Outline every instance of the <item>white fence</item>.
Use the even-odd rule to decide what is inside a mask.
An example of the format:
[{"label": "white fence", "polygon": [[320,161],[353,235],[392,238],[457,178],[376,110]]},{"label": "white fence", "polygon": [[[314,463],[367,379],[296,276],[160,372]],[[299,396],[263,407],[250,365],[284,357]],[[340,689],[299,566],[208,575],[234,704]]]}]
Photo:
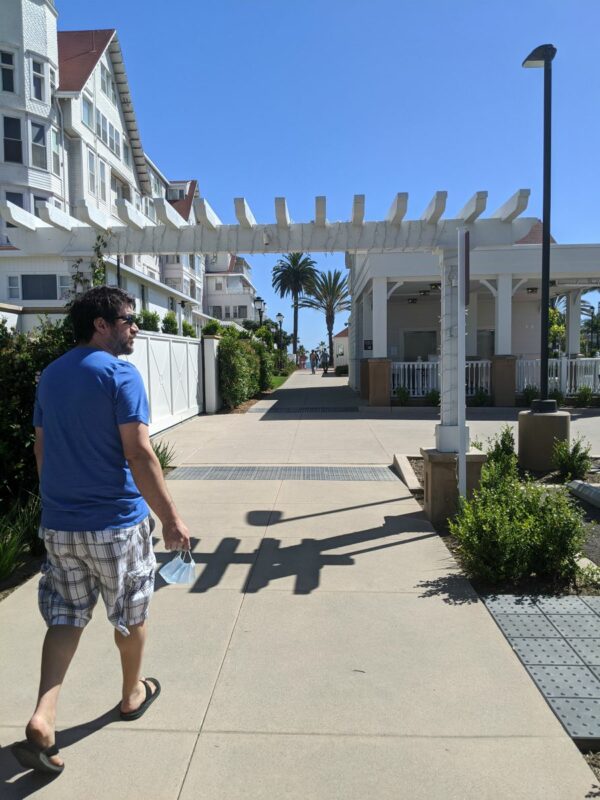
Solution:
[{"label": "white fence", "polygon": [[[565,357],[560,359],[548,359],[548,391],[559,390],[565,395],[574,395],[583,386],[589,387],[594,393],[600,392],[600,358],[587,358],[573,359]],[[516,384],[517,392],[522,392],[526,386],[540,387],[540,359],[518,359],[516,363]]]},{"label": "white fence", "polygon": [[148,396],[150,408],[150,433],[154,434],[203,411],[202,372],[202,360],[201,341],[193,338],[141,332],[136,336],[134,354],[124,357],[136,366],[141,373]]},{"label": "white fence", "polygon": [[[393,362],[391,383],[392,395],[400,386],[408,389],[410,397],[423,397],[433,390],[440,391],[440,362]],[[465,371],[466,394],[471,397],[480,389],[490,394],[490,382],[491,362],[488,360],[466,361]]]}]

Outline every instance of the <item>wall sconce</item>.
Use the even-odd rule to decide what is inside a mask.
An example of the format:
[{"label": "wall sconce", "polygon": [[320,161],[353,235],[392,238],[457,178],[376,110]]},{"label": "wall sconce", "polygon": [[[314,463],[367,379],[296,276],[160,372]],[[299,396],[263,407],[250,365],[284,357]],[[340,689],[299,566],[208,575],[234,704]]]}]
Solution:
[{"label": "wall sconce", "polygon": [[417,302],[417,298],[408,298],[408,303],[411,304],[416,304]]},{"label": "wall sconce", "polygon": [[536,287],[530,287],[526,289],[527,293],[528,294],[532,295],[537,294],[538,290],[538,288]]}]

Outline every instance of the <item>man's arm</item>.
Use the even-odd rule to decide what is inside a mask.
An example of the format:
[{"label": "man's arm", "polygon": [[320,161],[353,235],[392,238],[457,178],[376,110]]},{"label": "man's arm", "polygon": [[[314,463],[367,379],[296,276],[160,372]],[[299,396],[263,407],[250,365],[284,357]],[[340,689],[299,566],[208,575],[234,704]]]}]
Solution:
[{"label": "man's arm", "polygon": [[167,549],[190,549],[189,533],[185,524],[179,516],[173,501],[168,493],[160,465],[151,445],[147,425],[139,422],[132,422],[119,425],[119,429],[125,457],[128,462],[135,482],[140,492],[152,510],[156,513],[162,524],[164,542]]},{"label": "man's arm", "polygon": [[39,427],[35,427],[35,439],[33,448],[37,467],[38,477],[41,481],[41,477],[43,458],[43,447],[44,441],[43,432],[43,428]]}]

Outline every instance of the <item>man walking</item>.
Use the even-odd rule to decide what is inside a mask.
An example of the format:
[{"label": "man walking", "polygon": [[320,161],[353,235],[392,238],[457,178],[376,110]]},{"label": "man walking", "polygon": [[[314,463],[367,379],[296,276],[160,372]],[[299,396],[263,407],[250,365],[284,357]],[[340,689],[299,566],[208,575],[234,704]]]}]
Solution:
[{"label": "man walking", "polygon": [[315,349],[311,350],[309,358],[310,358],[310,362],[312,374],[316,374],[317,356]]},{"label": "man walking", "polygon": [[148,402],[140,374],[135,367],[117,356],[133,353],[136,332],[133,298],[121,289],[101,285],[76,298],[69,313],[78,345],[44,369],[39,383],[34,414],[36,456],[42,500],[41,529],[47,552],[39,587],[39,608],[48,627],[43,646],[40,685],[36,708],[26,728],[26,739],[11,746],[21,765],[56,775],[65,767],[54,742],[58,695],[68,668],[100,594],[104,602],[120,656],[123,680],[119,712],[121,720],[137,720],[159,696],[161,689],[158,679],[141,677],[149,602],[153,593],[155,560],[151,535],[154,525],[148,506],[159,516],[166,549],[190,549],[189,534],[167,491],[159,463],[150,444]]}]

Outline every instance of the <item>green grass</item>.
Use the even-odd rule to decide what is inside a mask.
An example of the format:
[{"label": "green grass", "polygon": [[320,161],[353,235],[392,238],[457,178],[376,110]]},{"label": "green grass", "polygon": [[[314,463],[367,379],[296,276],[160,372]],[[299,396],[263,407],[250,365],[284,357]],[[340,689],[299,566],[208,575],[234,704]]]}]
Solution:
[{"label": "green grass", "polygon": [[271,379],[271,389],[277,389],[286,381],[289,376],[287,375],[274,375]]}]

